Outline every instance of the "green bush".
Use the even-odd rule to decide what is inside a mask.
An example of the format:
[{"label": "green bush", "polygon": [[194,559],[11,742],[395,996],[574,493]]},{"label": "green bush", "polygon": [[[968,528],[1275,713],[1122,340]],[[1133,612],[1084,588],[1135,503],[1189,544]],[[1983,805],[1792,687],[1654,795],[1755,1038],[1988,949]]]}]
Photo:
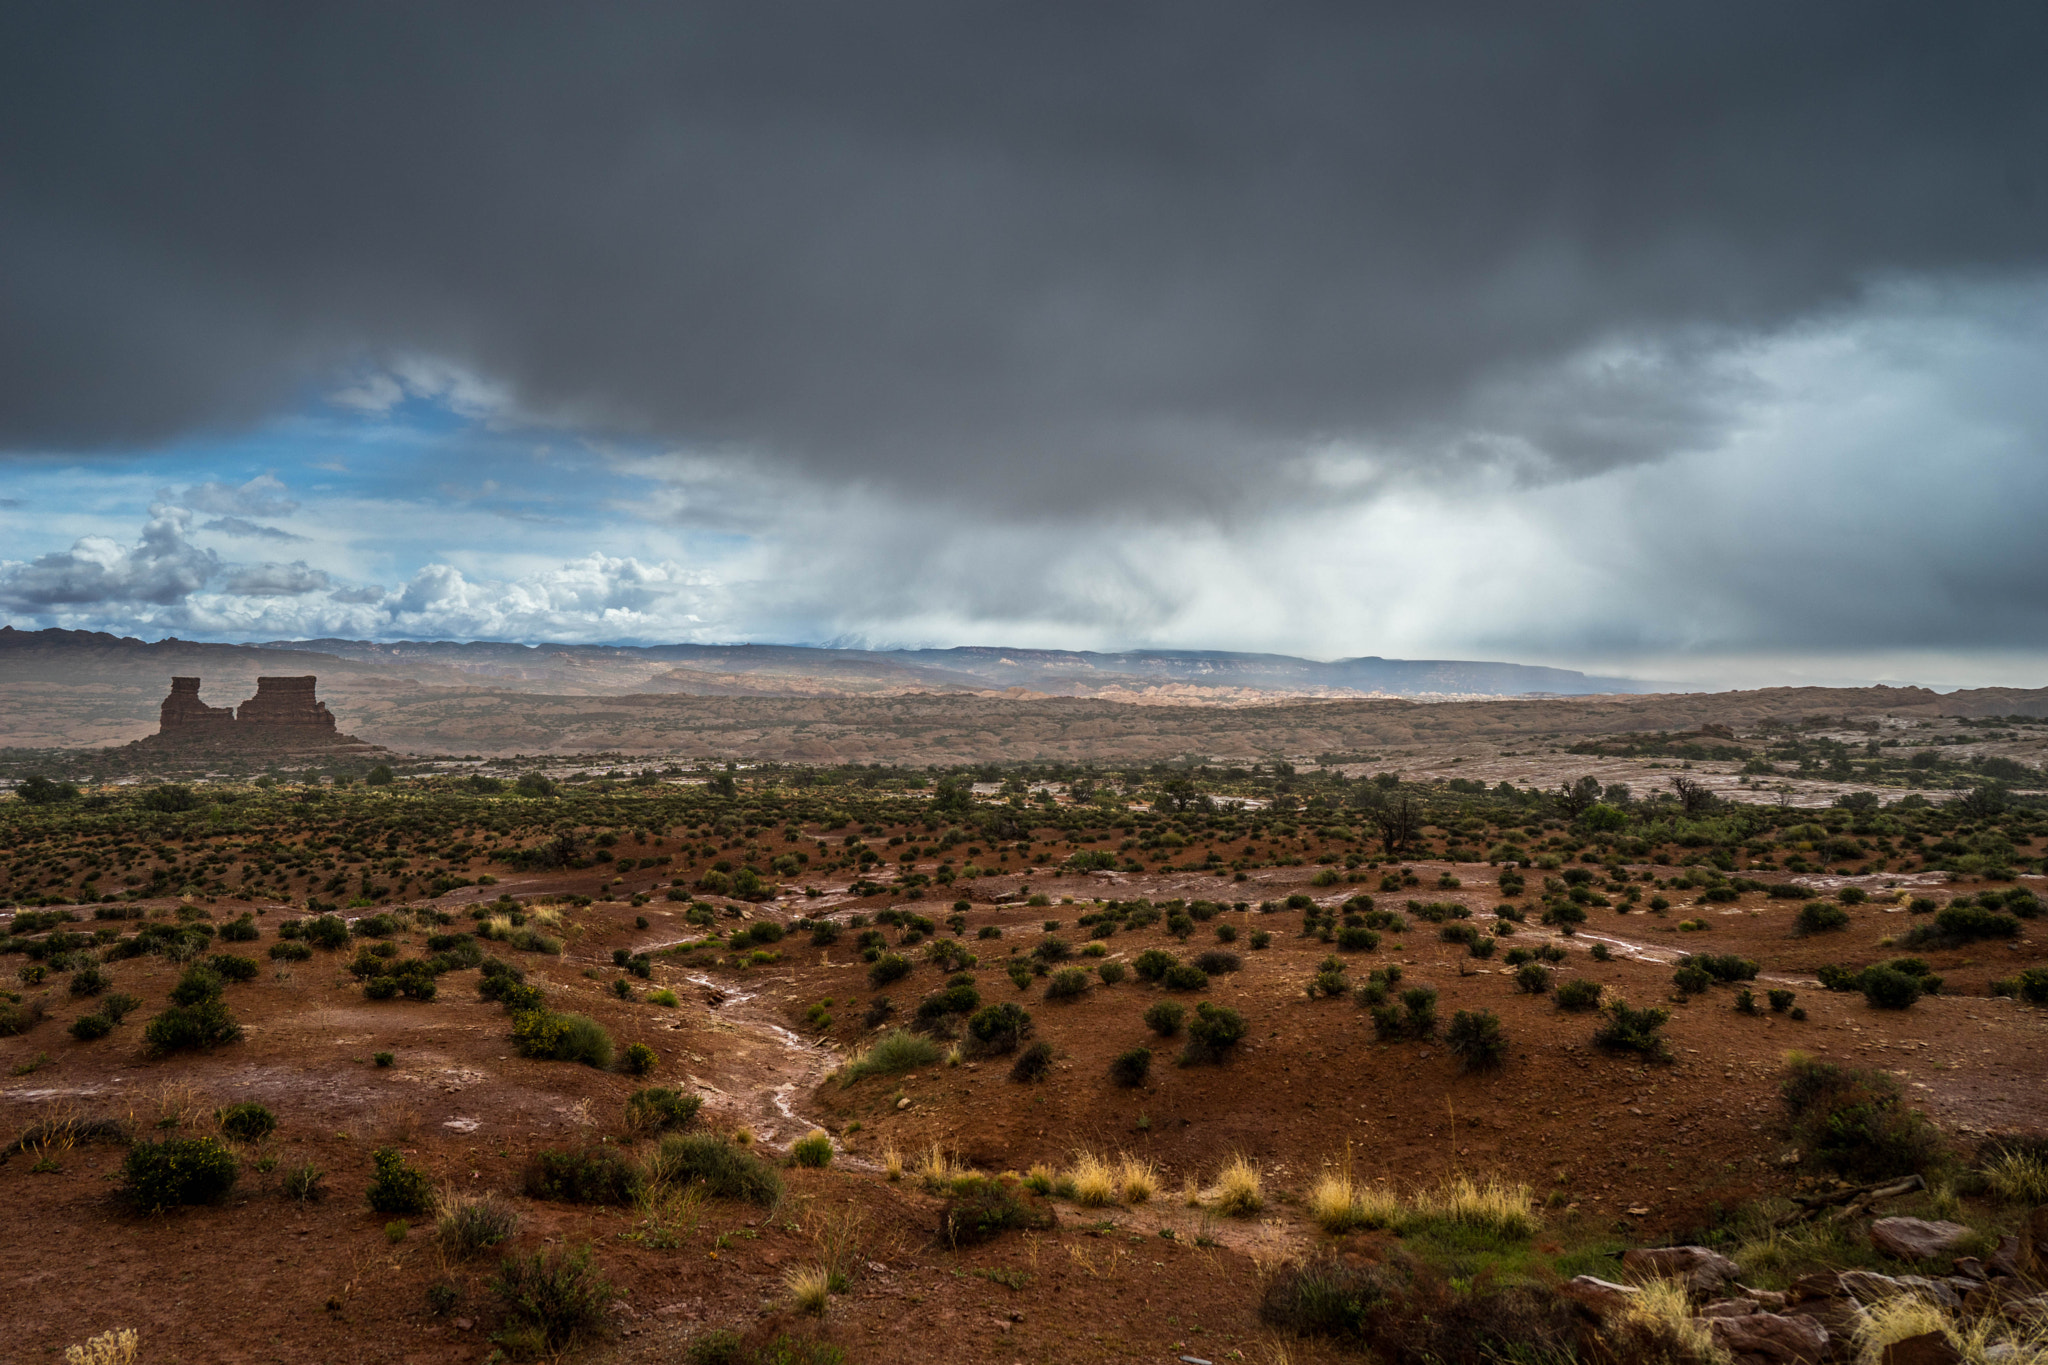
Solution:
[{"label": "green bush", "polygon": [[131,1146],[122,1168],[121,1196],[134,1207],[150,1213],[177,1206],[215,1202],[225,1197],[237,1181],[240,1165],[231,1149],[213,1137],[135,1141]]},{"label": "green bush", "polygon": [[187,1050],[202,1050],[238,1041],[242,1035],[241,1028],[220,998],[215,996],[190,1005],[174,1005],[150,1021],[144,1029],[149,1052],[159,1056]]},{"label": "green bush", "polygon": [[1127,975],[1127,969],[1124,963],[1111,961],[1101,963],[1096,971],[1104,985],[1116,985],[1121,983]]},{"label": "green bush", "polygon": [[647,1181],[657,1186],[696,1183],[714,1197],[744,1201],[770,1208],[780,1202],[784,1189],[782,1178],[770,1164],[720,1135],[709,1133],[684,1133],[665,1137],[647,1167]]},{"label": "green bush", "polygon": [[269,957],[276,961],[305,961],[312,957],[313,949],[305,942],[281,940],[272,944],[269,950]]},{"label": "green bush", "polygon": [[1789,1060],[1781,1091],[1795,1141],[1810,1160],[1846,1176],[1867,1181],[1927,1171],[1941,1162],[1944,1154],[1940,1135],[1920,1112],[1907,1106],[1897,1079],[1876,1069],[1854,1069],[1796,1054]]},{"label": "green bush", "polygon": [[1984,939],[2018,937],[2021,922],[2011,914],[1993,911],[1981,906],[1956,902],[1940,910],[1932,923],[1916,926],[1902,940],[1909,946],[1956,947]]},{"label": "green bush", "polygon": [[1447,1049],[1460,1059],[1464,1071],[1492,1069],[1504,1062],[1508,1047],[1504,1031],[1497,1016],[1490,1010],[1467,1011],[1461,1010],[1455,1013],[1444,1034]]},{"label": "green bush", "polygon": [[1604,990],[1599,983],[1583,977],[1576,977],[1557,987],[1555,997],[1558,1007],[1565,1010],[1577,1012],[1596,1008]]},{"label": "green bush", "polygon": [[1188,1039],[1178,1060],[1181,1066],[1220,1063],[1245,1036],[1248,1027],[1242,1015],[1234,1009],[1204,1001],[1196,1006],[1195,1017],[1186,1024]]},{"label": "green bush", "polygon": [[69,994],[75,998],[94,997],[103,993],[111,983],[110,978],[96,965],[89,964],[75,972],[69,984]]},{"label": "green bush", "polygon": [[832,1139],[821,1130],[806,1135],[792,1144],[790,1155],[794,1164],[807,1168],[820,1169],[828,1167],[834,1155]]},{"label": "green bush", "polygon": [[941,1217],[940,1235],[954,1249],[989,1241],[1006,1231],[1026,1229],[1049,1229],[1055,1222],[1050,1210],[999,1179],[971,1175],[955,1182]]},{"label": "green bush", "polygon": [[1550,989],[1554,974],[1551,969],[1538,962],[1526,962],[1516,969],[1515,982],[1517,989],[1522,992],[1532,994],[1544,994]]},{"label": "green bush", "polygon": [[1010,1071],[1010,1079],[1020,1083],[1032,1083],[1043,1079],[1049,1072],[1054,1055],[1053,1049],[1049,1043],[1041,1040],[1033,1043],[1019,1053]]},{"label": "green bush", "polygon": [[1795,933],[1801,936],[1844,929],[1851,919],[1841,907],[1824,901],[1808,901],[1800,908],[1795,920]]},{"label": "green bush", "polygon": [[671,1088],[649,1087],[633,1093],[626,1102],[626,1114],[629,1127],[639,1132],[657,1133],[681,1129],[693,1122],[702,1105],[701,1096],[683,1094]]},{"label": "green bush", "polygon": [[912,965],[907,959],[895,954],[884,954],[871,965],[868,974],[869,988],[877,990],[908,975],[912,969]]},{"label": "green bush", "polygon": [[223,1132],[231,1139],[244,1142],[256,1142],[267,1136],[277,1128],[276,1116],[265,1106],[254,1102],[237,1102],[219,1110],[218,1119]]},{"label": "green bush", "polygon": [[1140,979],[1155,983],[1160,982],[1169,970],[1179,964],[1179,959],[1170,952],[1157,948],[1144,950],[1132,961],[1132,969]]},{"label": "green bush", "polygon": [[1109,1076],[1115,1084],[1127,1088],[1141,1087],[1148,1079],[1152,1056],[1150,1049],[1139,1047],[1118,1054],[1110,1063]]},{"label": "green bush", "polygon": [[1682,966],[1674,973],[1673,980],[1675,986],[1682,993],[1688,995],[1700,994],[1710,989],[1714,979],[1708,972],[1696,966]]},{"label": "green bush", "polygon": [[373,1154],[375,1173],[366,1193],[367,1202],[374,1212],[390,1214],[415,1215],[430,1213],[434,1200],[429,1179],[425,1172],[407,1164],[398,1148],[378,1148]]},{"label": "green bush", "polygon": [[77,1017],[69,1027],[70,1034],[79,1041],[92,1041],[105,1037],[115,1026],[113,1021],[98,1012]]},{"label": "green bush", "polygon": [[519,1055],[530,1058],[583,1063],[600,1070],[610,1069],[614,1054],[614,1045],[609,1033],[593,1020],[579,1014],[557,1013],[544,1009],[530,1009],[513,1015],[513,1043]]},{"label": "green bush", "polygon": [[609,1304],[620,1295],[592,1266],[589,1246],[555,1256],[542,1252],[506,1258],[489,1286],[516,1325],[497,1338],[517,1355],[534,1357],[561,1353],[604,1330]]},{"label": "green bush", "polygon": [[1069,1000],[1079,998],[1087,993],[1091,985],[1088,973],[1078,968],[1065,968],[1052,974],[1047,983],[1044,994],[1046,1000]]},{"label": "green bush", "polygon": [[646,1076],[658,1066],[659,1058],[654,1049],[642,1043],[634,1042],[627,1047],[621,1059],[621,1070],[627,1074],[635,1076]]},{"label": "green bush", "polygon": [[1156,1034],[1162,1037],[1173,1037],[1180,1031],[1185,1014],[1185,1007],[1174,1001],[1160,1001],[1148,1008],[1143,1015],[1143,1022]]},{"label": "green bush", "polygon": [[1860,975],[1859,988],[1870,1007],[1901,1010],[1911,1007],[1922,994],[1922,979],[1892,966],[1881,964],[1866,968]]},{"label": "green bush", "polygon": [[893,1074],[935,1064],[940,1059],[940,1049],[931,1039],[902,1029],[896,1029],[886,1034],[840,1071],[842,1084],[850,1085],[868,1076]]},{"label": "green bush", "polygon": [[531,1198],[581,1204],[620,1205],[632,1203],[641,1192],[641,1174],[631,1159],[615,1147],[599,1145],[570,1149],[544,1149],[535,1154],[523,1172],[522,1189]]},{"label": "green bush", "polygon": [[1008,1002],[983,1008],[973,1015],[968,1022],[968,1032],[973,1044],[973,1050],[980,1054],[1005,1054],[1015,1050],[1022,1040],[1031,1034],[1034,1026],[1030,1014],[1017,1004]]},{"label": "green bush", "polygon": [[1605,1050],[1633,1053],[1652,1060],[1670,1061],[1669,1045],[1661,1035],[1661,1029],[1669,1020],[1669,1011],[1658,1007],[1632,1008],[1624,1000],[1614,1000],[1605,1008],[1605,1019],[1594,1034],[1594,1043]]},{"label": "green bush", "polygon": [[1209,984],[1209,974],[1190,964],[1176,963],[1163,974],[1162,983],[1167,989],[1185,992],[1206,990]]}]

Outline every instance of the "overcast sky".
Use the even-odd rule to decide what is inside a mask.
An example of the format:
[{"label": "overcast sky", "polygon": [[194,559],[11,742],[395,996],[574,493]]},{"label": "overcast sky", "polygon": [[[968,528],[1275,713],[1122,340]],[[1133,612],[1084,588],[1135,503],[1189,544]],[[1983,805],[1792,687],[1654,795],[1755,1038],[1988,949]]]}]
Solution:
[{"label": "overcast sky", "polygon": [[0,620],[160,636],[772,641],[1256,649],[1309,655],[1502,658],[1721,685],[1822,679],[2048,684],[2048,9],[2023,4],[1079,4],[117,5],[19,2],[0,9]]}]

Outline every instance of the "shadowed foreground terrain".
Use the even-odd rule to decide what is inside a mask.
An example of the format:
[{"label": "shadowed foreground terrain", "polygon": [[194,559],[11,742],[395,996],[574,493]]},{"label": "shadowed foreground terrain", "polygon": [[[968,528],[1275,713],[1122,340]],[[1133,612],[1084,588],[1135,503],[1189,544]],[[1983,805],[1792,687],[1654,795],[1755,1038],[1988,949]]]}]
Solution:
[{"label": "shadowed foreground terrain", "polygon": [[[399,770],[389,782],[33,784],[0,805],[11,984],[2,1038],[0,1194],[21,1231],[0,1250],[27,1359],[114,1327],[140,1331],[147,1361],[469,1360],[566,1352],[589,1361],[1323,1359],[1735,1360],[1761,1331],[1793,1334],[1826,1360],[1854,1359],[1853,1330],[1925,1297],[1936,1328],[1980,1326],[2038,1360],[2034,1206],[2048,1201],[2040,1100],[2048,1081],[2048,954],[2041,941],[2045,814],[1998,783],[1912,788],[1859,748],[1833,808],[1650,794],[1347,777],[1343,767],[1011,777],[837,770],[686,777]],[[1659,1283],[1635,1249],[1686,1242],[1692,1301],[1623,1286]],[[1879,1218],[1941,1223],[1933,1242],[1899,1250]],[[1970,761],[1903,771],[1961,781]],[[1827,756],[1815,731],[1771,737]],[[148,1164],[178,1153],[185,1186]]]}]

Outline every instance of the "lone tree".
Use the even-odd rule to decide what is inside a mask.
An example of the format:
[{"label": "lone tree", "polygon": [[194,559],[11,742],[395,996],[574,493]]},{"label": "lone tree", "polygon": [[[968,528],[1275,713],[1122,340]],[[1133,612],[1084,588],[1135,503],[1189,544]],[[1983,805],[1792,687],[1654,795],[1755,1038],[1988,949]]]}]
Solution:
[{"label": "lone tree", "polygon": [[1569,817],[1576,819],[1602,798],[1602,786],[1596,777],[1586,775],[1574,782],[1561,783],[1557,799],[1560,806]]},{"label": "lone tree", "polygon": [[1421,826],[1421,812],[1410,798],[1403,797],[1383,803],[1371,811],[1371,816],[1381,834],[1387,854],[1397,856],[1413,839]]},{"label": "lone tree", "polygon": [[1714,805],[1716,799],[1711,790],[1698,780],[1682,776],[1676,776],[1671,779],[1673,789],[1685,813],[1691,815],[1703,813]]}]

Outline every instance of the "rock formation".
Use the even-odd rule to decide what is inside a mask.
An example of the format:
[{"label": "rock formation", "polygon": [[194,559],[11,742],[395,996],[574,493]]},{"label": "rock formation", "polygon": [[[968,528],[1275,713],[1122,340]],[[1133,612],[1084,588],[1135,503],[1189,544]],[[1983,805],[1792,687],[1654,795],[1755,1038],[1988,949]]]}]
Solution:
[{"label": "rock formation", "polygon": [[296,677],[258,677],[256,694],[236,708],[211,706],[199,699],[200,677],[172,677],[170,692],[160,707],[160,732],[129,747],[138,749],[181,752],[224,751],[267,756],[315,753],[368,753],[381,751],[337,730],[336,718],[316,695],[317,677],[311,675]]}]

